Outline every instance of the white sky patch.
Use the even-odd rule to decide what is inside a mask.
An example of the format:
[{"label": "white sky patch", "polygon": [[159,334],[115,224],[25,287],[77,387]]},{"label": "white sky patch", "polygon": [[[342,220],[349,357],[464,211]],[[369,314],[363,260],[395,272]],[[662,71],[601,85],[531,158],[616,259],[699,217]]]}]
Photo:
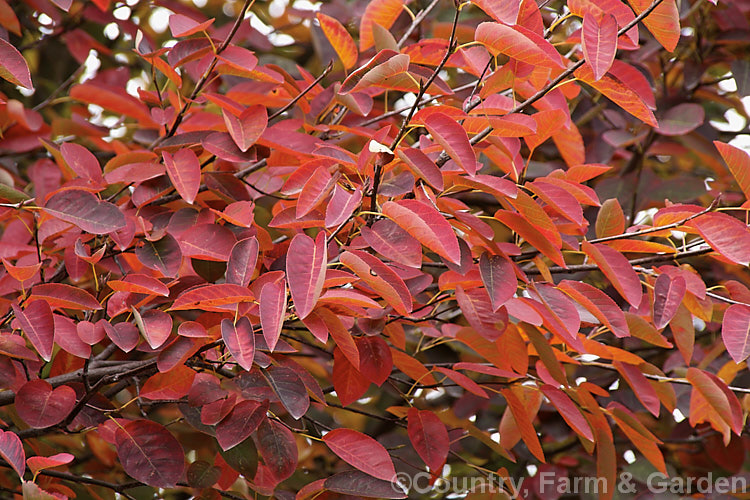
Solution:
[{"label": "white sky patch", "polygon": [[131,9],[127,6],[122,6],[117,8],[113,11],[113,15],[116,19],[121,20],[128,20],[131,14]]},{"label": "white sky patch", "polygon": [[148,86],[148,79],[144,71],[141,75],[130,79],[127,84],[126,89],[127,93],[134,97],[139,98],[138,90],[139,88],[146,89]]},{"label": "white sky patch", "polygon": [[499,444],[500,442],[500,434],[499,432],[495,432],[491,434],[491,440]]},{"label": "white sky patch", "polygon": [[672,412],[675,422],[679,423],[685,420],[685,416],[679,409],[675,408],[676,409]]},{"label": "white sky patch", "polygon": [[286,7],[289,3],[288,0],[272,0],[268,7],[268,12],[271,17],[276,18],[281,17],[286,9]]},{"label": "white sky patch", "polygon": [[579,386],[588,381],[586,377],[579,377],[575,379],[575,382],[578,387]]},{"label": "white sky patch", "polygon": [[108,39],[113,40],[118,39],[120,32],[118,25],[115,23],[110,23],[105,26],[104,30],[104,34]]},{"label": "white sky patch", "polygon": [[48,26],[52,24],[53,20],[47,15],[43,13],[39,15],[38,20],[41,25]]},{"label": "white sky patch", "polygon": [[193,4],[198,8],[201,8],[206,6],[207,4],[207,0],[193,0]]},{"label": "white sky patch", "polygon": [[527,465],[526,469],[530,477],[532,477],[537,473],[538,469],[536,465],[530,464],[531,465]]},{"label": "white sky patch", "polygon": [[632,450],[628,450],[624,452],[623,457],[628,464],[632,464],[636,461],[636,457],[634,452]]},{"label": "white sky patch", "polygon": [[619,388],[620,380],[619,378],[615,380],[608,388],[609,391],[614,391],[618,389]]},{"label": "white sky patch", "polygon": [[[149,25],[155,32],[160,33],[165,32],[168,27],[169,18],[172,12],[167,9],[162,7],[158,7],[152,10],[151,15],[148,20]],[[225,6],[229,4],[225,4]]]},{"label": "white sky patch", "polygon": [[293,5],[296,9],[302,10],[315,11],[315,12],[319,11],[322,5],[322,2],[311,2],[308,0],[296,0]]},{"label": "white sky patch", "polygon": [[101,61],[99,60],[97,50],[91,49],[84,63],[84,69],[83,73],[81,77],[81,83],[94,77],[101,65]]},{"label": "white sky patch", "polygon": [[734,109],[728,109],[724,115],[725,121],[715,120],[710,120],[711,125],[718,130],[724,132],[738,132],[745,128],[747,124],[747,120]]},{"label": "white sky patch", "polygon": [[599,359],[599,356],[591,354],[584,354],[580,356],[579,357],[580,360],[586,362],[591,362],[595,361]]}]

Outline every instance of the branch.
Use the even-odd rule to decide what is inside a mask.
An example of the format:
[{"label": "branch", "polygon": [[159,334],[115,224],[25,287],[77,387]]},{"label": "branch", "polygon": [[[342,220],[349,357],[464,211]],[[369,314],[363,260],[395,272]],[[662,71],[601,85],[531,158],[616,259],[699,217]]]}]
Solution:
[{"label": "branch", "polygon": [[333,66],[333,61],[330,61],[326,67],[321,74],[302,91],[283,107],[278,110],[274,113],[268,117],[269,122],[282,114],[292,107],[300,99],[305,95],[311,91],[315,86],[319,84],[326,75],[332,70]]},{"label": "branch", "polygon": [[[712,248],[703,248],[705,249],[692,250],[683,252],[679,252],[675,254],[659,254],[631,260],[627,261],[634,266],[642,264],[648,264],[662,262],[708,254],[714,251]],[[580,265],[572,265],[564,268],[558,266],[548,267],[549,272],[553,274],[568,274],[598,270],[601,268],[595,264],[582,264]],[[542,273],[538,268],[522,269],[528,275],[538,275]]]},{"label": "branch", "polygon": [[638,231],[605,237],[589,240],[589,243],[598,243],[615,240],[625,239],[670,229],[678,227],[698,217],[714,210],[715,210],[718,205],[720,197],[716,197],[707,208],[702,211],[685,218],[681,220],[667,225],[654,227]]},{"label": "branch", "polygon": [[[642,373],[647,378],[662,382],[666,382],[693,386],[686,378],[676,378],[663,376],[652,374]],[[609,364],[591,361],[593,362],[581,362],[582,365],[587,366],[593,366],[603,368],[608,370],[617,371],[615,367]],[[728,389],[734,392],[746,394],[750,394],[750,388],[739,387],[727,385]]]},{"label": "branch", "polygon": [[210,75],[217,63],[218,57],[229,45],[236,34],[247,11],[255,0],[245,0],[242,8],[230,32],[222,44],[216,51],[210,64],[197,83],[190,96],[185,102],[183,106],[178,113],[172,126],[165,136],[160,137],[153,143],[149,149],[153,149],[157,145],[167,138],[173,136],[193,102],[207,82]]},{"label": "branch", "polygon": [[[554,88],[573,73],[585,63],[586,59],[583,57],[550,82],[543,88],[507,113],[509,115],[520,112],[543,97]],[[654,0],[651,5],[618,32],[618,37],[624,34],[633,27],[650,14],[664,0]],[[470,143],[474,145],[478,143],[488,136],[494,130],[492,126],[489,126],[470,139]],[[443,166],[450,158],[444,150],[436,162],[439,167]],[[471,103],[468,109],[472,109],[481,102],[477,100],[476,103]]]},{"label": "branch", "polygon": [[[156,365],[156,358],[151,359],[124,363],[121,365],[89,369],[86,375],[89,379],[97,379],[105,377],[111,382],[115,382],[125,376],[129,376]],[[49,383],[54,387],[73,382],[83,382],[84,374],[83,368],[69,373],[45,379]],[[4,406],[14,403],[15,393],[10,390],[0,392],[0,406]]]},{"label": "branch", "polygon": [[416,15],[413,20],[411,24],[407,29],[397,44],[399,48],[405,43],[413,32],[422,22],[431,11],[436,7],[440,0],[432,0],[432,2]]}]

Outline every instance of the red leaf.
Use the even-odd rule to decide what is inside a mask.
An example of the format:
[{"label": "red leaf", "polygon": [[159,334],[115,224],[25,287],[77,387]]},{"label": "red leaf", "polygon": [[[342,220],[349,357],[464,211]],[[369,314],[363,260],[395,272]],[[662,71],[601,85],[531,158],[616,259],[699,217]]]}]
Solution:
[{"label": "red leaf", "polygon": [[453,160],[465,171],[470,175],[473,176],[481,165],[477,162],[474,150],[464,129],[456,120],[442,113],[432,113],[425,120],[425,126],[432,136],[434,140],[438,142]]},{"label": "red leaf", "polygon": [[[491,22],[480,23],[476,29],[475,36],[476,41],[485,45],[493,55],[503,54],[511,58],[524,62],[533,66],[541,66],[551,68],[563,68],[560,56],[555,57],[550,54],[557,53],[553,47],[552,52],[548,52],[531,40],[527,34],[514,27],[499,23]],[[541,39],[546,44],[550,45],[546,40]]]},{"label": "red leaf", "polygon": [[477,0],[472,2],[481,9],[488,15],[497,21],[509,25],[514,25],[518,21],[519,9],[522,2],[510,2],[499,0]]},{"label": "red leaf", "polygon": [[663,328],[669,323],[676,313],[684,297],[687,288],[686,283],[683,277],[678,275],[672,276],[665,274],[660,274],[654,285],[654,294],[653,315],[654,325],[659,329]]},{"label": "red leaf", "polygon": [[295,371],[288,367],[282,366],[271,366],[263,373],[269,385],[274,391],[279,398],[282,404],[294,419],[299,419],[306,413],[309,407],[309,397],[305,386],[302,380]]},{"label": "red leaf", "polygon": [[251,302],[255,299],[247,288],[236,285],[226,284],[220,284],[208,285],[187,290],[178,296],[169,310],[184,310],[195,309],[212,310],[221,306],[234,305],[243,302]]},{"label": "red leaf", "polygon": [[326,308],[318,308],[315,312],[325,325],[339,348],[357,370],[359,370],[360,362],[360,355],[356,344],[353,339],[351,334],[339,317],[339,316]]},{"label": "red leaf", "polygon": [[173,156],[167,151],[162,151],[165,167],[168,175],[173,185],[182,198],[189,204],[193,203],[198,193],[201,181],[201,172],[200,163],[196,155],[191,149],[184,148],[177,151]]},{"label": "red leaf", "polygon": [[0,39],[0,77],[16,85],[19,85],[30,90],[34,90],[28,66],[25,60],[19,51],[4,39]]},{"label": "red leaf", "polygon": [[654,115],[645,102],[643,97],[635,91],[623,84],[620,80],[608,75],[604,75],[598,80],[594,79],[594,74],[591,68],[587,65],[583,65],[575,71],[575,77],[586,83],[611,100],[621,108],[652,127],[659,127]]},{"label": "red leaf", "polygon": [[169,297],[169,289],[161,281],[146,275],[133,273],[127,275],[121,280],[111,280],[106,283],[112,290],[117,291],[150,295],[159,295],[165,297]]},{"label": "red leaf", "polygon": [[214,19],[212,18],[204,22],[199,23],[187,16],[180,14],[172,14],[169,18],[169,25],[172,36],[176,38],[188,36],[205,30],[214,23]]},{"label": "red leaf", "polygon": [[[649,15],[644,18],[642,22],[655,38],[667,51],[671,52],[675,49],[680,38],[680,16],[675,1],[667,0],[660,3]],[[627,0],[637,15],[641,14],[644,11],[649,8],[652,2],[649,0]]]},{"label": "red leaf", "polygon": [[18,474],[22,479],[25,469],[25,454],[21,440],[16,434],[10,431],[4,431],[0,430],[0,456],[11,465],[11,466]]},{"label": "red leaf", "polygon": [[624,213],[621,206],[616,198],[611,198],[602,203],[601,207],[597,215],[595,226],[596,237],[599,238],[623,234],[625,230],[625,222]]},{"label": "red leaf", "polygon": [[256,237],[251,237],[237,242],[232,249],[228,261],[226,273],[226,283],[244,286],[248,285],[255,271],[259,249],[259,245]]},{"label": "red leaf", "polygon": [[168,399],[177,400],[187,395],[191,388],[196,375],[194,370],[184,365],[178,365],[170,370],[153,375],[146,380],[139,393],[140,397],[153,400],[162,399]]},{"label": "red leaf", "polygon": [[332,176],[327,167],[320,167],[315,170],[304,185],[298,199],[296,210],[296,218],[302,218],[315,208],[333,189],[336,184],[337,176]]},{"label": "red leaf", "polygon": [[657,130],[659,134],[669,136],[679,136],[684,135],[696,129],[704,122],[705,116],[704,108],[700,104],[690,103],[683,103],[669,109],[659,120],[659,126]]},{"label": "red leaf", "polygon": [[349,69],[356,64],[358,57],[357,45],[341,23],[335,19],[320,12],[317,12],[316,17],[326,37],[334,49],[341,60],[345,69]]},{"label": "red leaf", "polygon": [[599,267],[603,274],[607,277],[623,298],[624,298],[634,307],[638,307],[640,303],[642,295],[642,285],[639,278],[626,258],[619,252],[605,245],[599,244],[591,244],[585,241],[582,244],[582,249]]},{"label": "red leaf", "polygon": [[44,300],[37,300],[28,304],[25,310],[21,310],[18,306],[12,304],[13,311],[23,331],[41,357],[46,361],[50,361],[52,357],[52,353],[54,345],[54,318],[49,304]]},{"label": "red leaf", "polygon": [[290,292],[298,315],[301,319],[306,317],[312,311],[320,296],[325,278],[327,256],[325,232],[321,231],[314,242],[308,235],[300,233],[293,238],[289,246],[286,259],[286,269]]},{"label": "red leaf", "polygon": [[98,161],[94,155],[89,150],[77,144],[68,142],[61,145],[60,152],[68,166],[80,177],[87,178],[96,183],[103,183],[102,171]]},{"label": "red leaf", "polygon": [[363,52],[374,45],[373,28],[373,23],[377,24],[386,29],[390,29],[403,10],[404,0],[375,0],[368,3],[360,21],[359,38],[360,36],[360,51]]},{"label": "red leaf", "polygon": [[407,430],[409,438],[416,451],[431,471],[440,471],[447,458],[450,448],[450,439],[444,423],[432,412],[411,407],[407,415]]},{"label": "red leaf", "polygon": [[191,257],[206,260],[222,262],[227,262],[236,243],[236,239],[232,231],[225,226],[209,223],[197,225],[187,230],[180,235],[180,243],[182,250],[182,254],[187,257]]},{"label": "red leaf", "polygon": [[600,321],[617,337],[625,337],[630,336],[630,331],[624,313],[609,296],[597,288],[583,282],[563,280],[559,283],[559,288],[581,305],[590,313]]},{"label": "red leaf", "polygon": [[384,204],[382,209],[383,213],[422,244],[439,255],[458,265],[461,259],[461,253],[456,236],[450,223],[433,207],[421,201],[415,200],[401,200],[396,202],[390,200]]},{"label": "red leaf", "polygon": [[326,208],[325,225],[328,228],[342,224],[350,218],[362,199],[362,188],[358,186],[354,192],[350,192],[338,184],[333,187],[333,194]]},{"label": "red leaf", "polygon": [[649,381],[643,374],[639,368],[631,364],[622,362],[614,359],[613,364],[622,375],[633,390],[633,392],[637,398],[649,412],[657,418],[659,417],[660,407],[660,401],[655,390]]},{"label": "red leaf", "polygon": [[610,68],[614,60],[617,48],[617,39],[618,27],[617,22],[613,16],[606,13],[600,17],[590,11],[583,15],[582,40],[582,48],[586,62],[593,70],[594,80],[599,80]]},{"label": "red leaf", "polygon": [[509,389],[501,389],[501,393],[505,398],[512,415],[515,421],[517,429],[520,433],[522,438],[528,447],[530,452],[540,461],[545,462],[542,448],[533,425],[534,415],[530,413],[522,398],[520,396],[523,392],[523,387],[519,386],[513,386]]},{"label": "red leaf", "polygon": [[221,420],[216,427],[216,437],[219,444],[223,450],[227,450],[241,443],[251,435],[265,419],[269,406],[268,401],[260,402],[249,400],[239,402],[232,410],[231,413]]},{"label": "red leaf", "polygon": [[97,234],[106,234],[125,227],[126,223],[125,217],[118,207],[109,202],[101,201],[94,195],[87,191],[76,189],[71,189],[56,193],[45,203],[44,211],[59,219],[77,226],[88,233]]},{"label": "red leaf", "polygon": [[230,319],[223,319],[221,322],[221,328],[222,338],[229,351],[236,362],[243,368],[249,371],[252,367],[255,351],[255,338],[252,326],[247,317],[241,317],[235,325]]},{"label": "red leaf", "polygon": [[298,448],[293,434],[287,427],[278,422],[269,419],[265,419],[258,428],[257,436],[258,448],[266,466],[272,475],[276,483],[283,481],[291,476],[297,468],[298,456]]},{"label": "red leaf", "polygon": [[81,310],[97,310],[103,308],[94,297],[83,289],[64,284],[52,283],[35,285],[32,289],[32,300],[39,299],[43,299],[53,308],[61,308]]},{"label": "red leaf", "polygon": [[359,353],[360,360],[359,371],[368,381],[380,386],[385,382],[390,375],[393,367],[392,355],[388,346],[382,338],[375,336],[364,336],[357,339],[356,343]]},{"label": "red leaf", "polygon": [[176,239],[169,234],[165,234],[163,237],[155,241],[144,241],[144,245],[136,248],[135,253],[139,261],[149,268],[160,271],[163,275],[171,277],[176,275],[182,263],[182,252]]},{"label": "red leaf", "polygon": [[389,49],[383,49],[365,65],[350,74],[341,85],[339,90],[339,94],[346,95],[359,90],[364,90],[370,87],[378,86],[387,82],[398,75],[402,75],[409,70],[409,56],[406,54],[401,54]]},{"label": "red leaf", "polygon": [[390,456],[385,448],[373,438],[351,429],[339,428],[329,432],[323,437],[323,441],[338,457],[359,470],[379,479],[390,481],[394,479],[396,473]]},{"label": "red leaf", "polygon": [[381,219],[373,224],[372,227],[363,226],[361,229],[361,234],[367,243],[375,250],[387,258],[394,261],[413,268],[420,268],[422,264],[422,249],[421,244],[404,230],[392,221],[388,219]]},{"label": "red leaf", "polygon": [[729,306],[725,312],[722,327],[722,338],[727,351],[736,363],[740,363],[750,356],[750,306],[742,304],[734,304]]},{"label": "red leaf", "polygon": [[384,263],[375,257],[365,252],[357,250],[351,250],[340,255],[340,262],[353,271],[358,277],[372,288],[390,304],[399,314],[408,315],[412,309],[412,298],[408,288],[400,277]]},{"label": "red leaf", "polygon": [[744,194],[746,199],[750,199],[750,155],[743,150],[733,145],[722,143],[718,141],[713,141],[715,146],[728,166],[730,171],[734,177]]},{"label": "red leaf", "polygon": [[126,472],[135,479],[148,485],[161,488],[174,488],[183,475],[184,467],[184,452],[181,445],[167,429],[158,423],[147,420],[136,420],[128,423],[118,428],[115,434],[117,452],[119,460]]},{"label": "red leaf", "polygon": [[264,337],[269,350],[273,351],[279,338],[283,326],[284,316],[287,306],[286,280],[282,278],[281,280],[267,283],[262,287],[259,299],[260,319]]},{"label": "red leaf", "polygon": [[[444,190],[444,182],[441,170],[428,156],[419,149],[406,147],[400,148],[396,151],[399,158],[408,166],[411,171],[436,189],[440,191]],[[466,134],[465,130],[463,133]]]},{"label": "red leaf", "polygon": [[246,108],[238,117],[222,109],[223,118],[229,133],[236,144],[243,153],[256,143],[266,129],[268,122],[266,106],[258,104]]},{"label": "red leaf", "polygon": [[171,334],[173,323],[172,317],[163,311],[156,309],[150,309],[146,311],[141,315],[134,306],[132,309],[136,323],[144,337],[152,349],[157,349],[165,343]]},{"label": "red leaf", "polygon": [[139,333],[137,329],[132,323],[126,322],[117,323],[115,326],[103,319],[97,322],[97,327],[101,328],[105,331],[108,338],[118,347],[125,352],[129,352],[136,347],[139,341]]},{"label": "red leaf", "polygon": [[325,490],[357,498],[362,497],[368,498],[401,499],[407,498],[406,494],[402,493],[401,486],[397,483],[374,478],[358,470],[350,470],[335,474],[322,481],[322,486]]},{"label": "red leaf", "polygon": [[461,285],[456,285],[456,299],[464,316],[471,326],[483,337],[490,341],[494,341],[498,339],[506,329],[508,322],[508,314],[506,309],[502,307],[496,311],[493,311],[490,298],[487,291],[481,287],[473,288],[465,291]]},{"label": "red leaf", "polygon": [[549,258],[555,263],[565,268],[566,266],[564,259],[560,250],[551,243],[548,237],[544,235],[527,221],[527,220],[517,213],[504,210],[498,210],[493,216],[510,229],[518,233],[523,239]]},{"label": "red leaf", "polygon": [[481,398],[488,399],[489,397],[484,389],[475,382],[472,379],[461,373],[444,367],[435,367],[434,370],[445,375],[455,383],[469,392]]},{"label": "red leaf", "polygon": [[68,453],[60,453],[47,457],[35,456],[27,458],[26,462],[33,474],[37,474],[38,471],[63,465],[72,462],[75,458],[74,456]]},{"label": "red leaf", "polygon": [[495,312],[516,293],[518,284],[513,265],[505,257],[483,253],[479,260],[479,268],[481,277],[485,287],[489,294],[493,309]]},{"label": "red leaf", "polygon": [[332,382],[337,395],[342,405],[346,407],[363,396],[370,386],[370,381],[366,379],[352,363],[344,353],[340,347],[336,347],[334,351],[334,361],[332,375]]},{"label": "red leaf", "polygon": [[563,391],[551,385],[546,384],[541,386],[541,391],[549,400],[570,427],[580,436],[590,441],[594,442],[594,436],[590,426],[579,409]]},{"label": "red leaf", "polygon": [[68,416],[75,406],[76,402],[76,392],[71,388],[64,385],[58,387],[53,390],[52,386],[45,380],[38,379],[27,382],[17,391],[15,399],[16,410],[21,418],[32,428],[46,428],[60,423]]},{"label": "red leaf", "polygon": [[750,232],[746,226],[736,218],[721,212],[712,212],[700,216],[690,221],[687,225],[695,227],[708,244],[722,256],[745,267],[750,261]]}]

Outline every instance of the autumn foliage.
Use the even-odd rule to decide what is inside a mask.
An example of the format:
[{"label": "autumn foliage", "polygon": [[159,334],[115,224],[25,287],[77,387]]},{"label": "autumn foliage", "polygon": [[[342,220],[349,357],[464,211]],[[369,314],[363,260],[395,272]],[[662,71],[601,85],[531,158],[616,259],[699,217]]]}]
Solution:
[{"label": "autumn foliage", "polygon": [[558,498],[540,490],[539,473],[604,479],[598,498],[612,498],[620,473],[630,473],[640,488],[653,470],[671,477],[737,476],[746,471],[750,335],[750,231],[747,226],[750,173],[744,97],[750,94],[750,11],[745,3],[692,0],[478,0],[463,3],[446,0],[222,1],[0,0],[0,484],[1,498],[258,498],[305,499],[430,497],[427,488],[404,490],[404,479],[426,470],[436,488],[442,478],[526,479],[518,492],[509,480],[502,491],[469,493],[468,498]]}]

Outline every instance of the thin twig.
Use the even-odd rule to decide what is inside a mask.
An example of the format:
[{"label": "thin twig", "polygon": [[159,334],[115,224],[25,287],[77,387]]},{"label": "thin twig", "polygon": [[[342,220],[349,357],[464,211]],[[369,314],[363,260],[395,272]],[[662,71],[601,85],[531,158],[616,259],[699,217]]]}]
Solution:
[{"label": "thin twig", "polygon": [[[585,63],[586,59],[584,56],[550,82],[543,88],[523,102],[519,104],[507,113],[509,115],[522,111],[543,97],[572,74]],[[618,32],[618,37],[624,34],[646,17],[653,12],[653,10],[665,0],[654,0],[651,5]],[[470,139],[470,144],[475,145],[491,134],[494,129],[491,125],[483,130]],[[450,158],[444,150],[440,155],[436,162],[439,167],[444,165]]]},{"label": "thin twig", "polygon": [[304,96],[308,93],[319,84],[328,73],[332,70],[333,66],[333,61],[330,61],[326,67],[321,74],[302,91],[289,102],[284,106],[268,117],[268,120],[271,121],[285,112],[293,106]]}]

